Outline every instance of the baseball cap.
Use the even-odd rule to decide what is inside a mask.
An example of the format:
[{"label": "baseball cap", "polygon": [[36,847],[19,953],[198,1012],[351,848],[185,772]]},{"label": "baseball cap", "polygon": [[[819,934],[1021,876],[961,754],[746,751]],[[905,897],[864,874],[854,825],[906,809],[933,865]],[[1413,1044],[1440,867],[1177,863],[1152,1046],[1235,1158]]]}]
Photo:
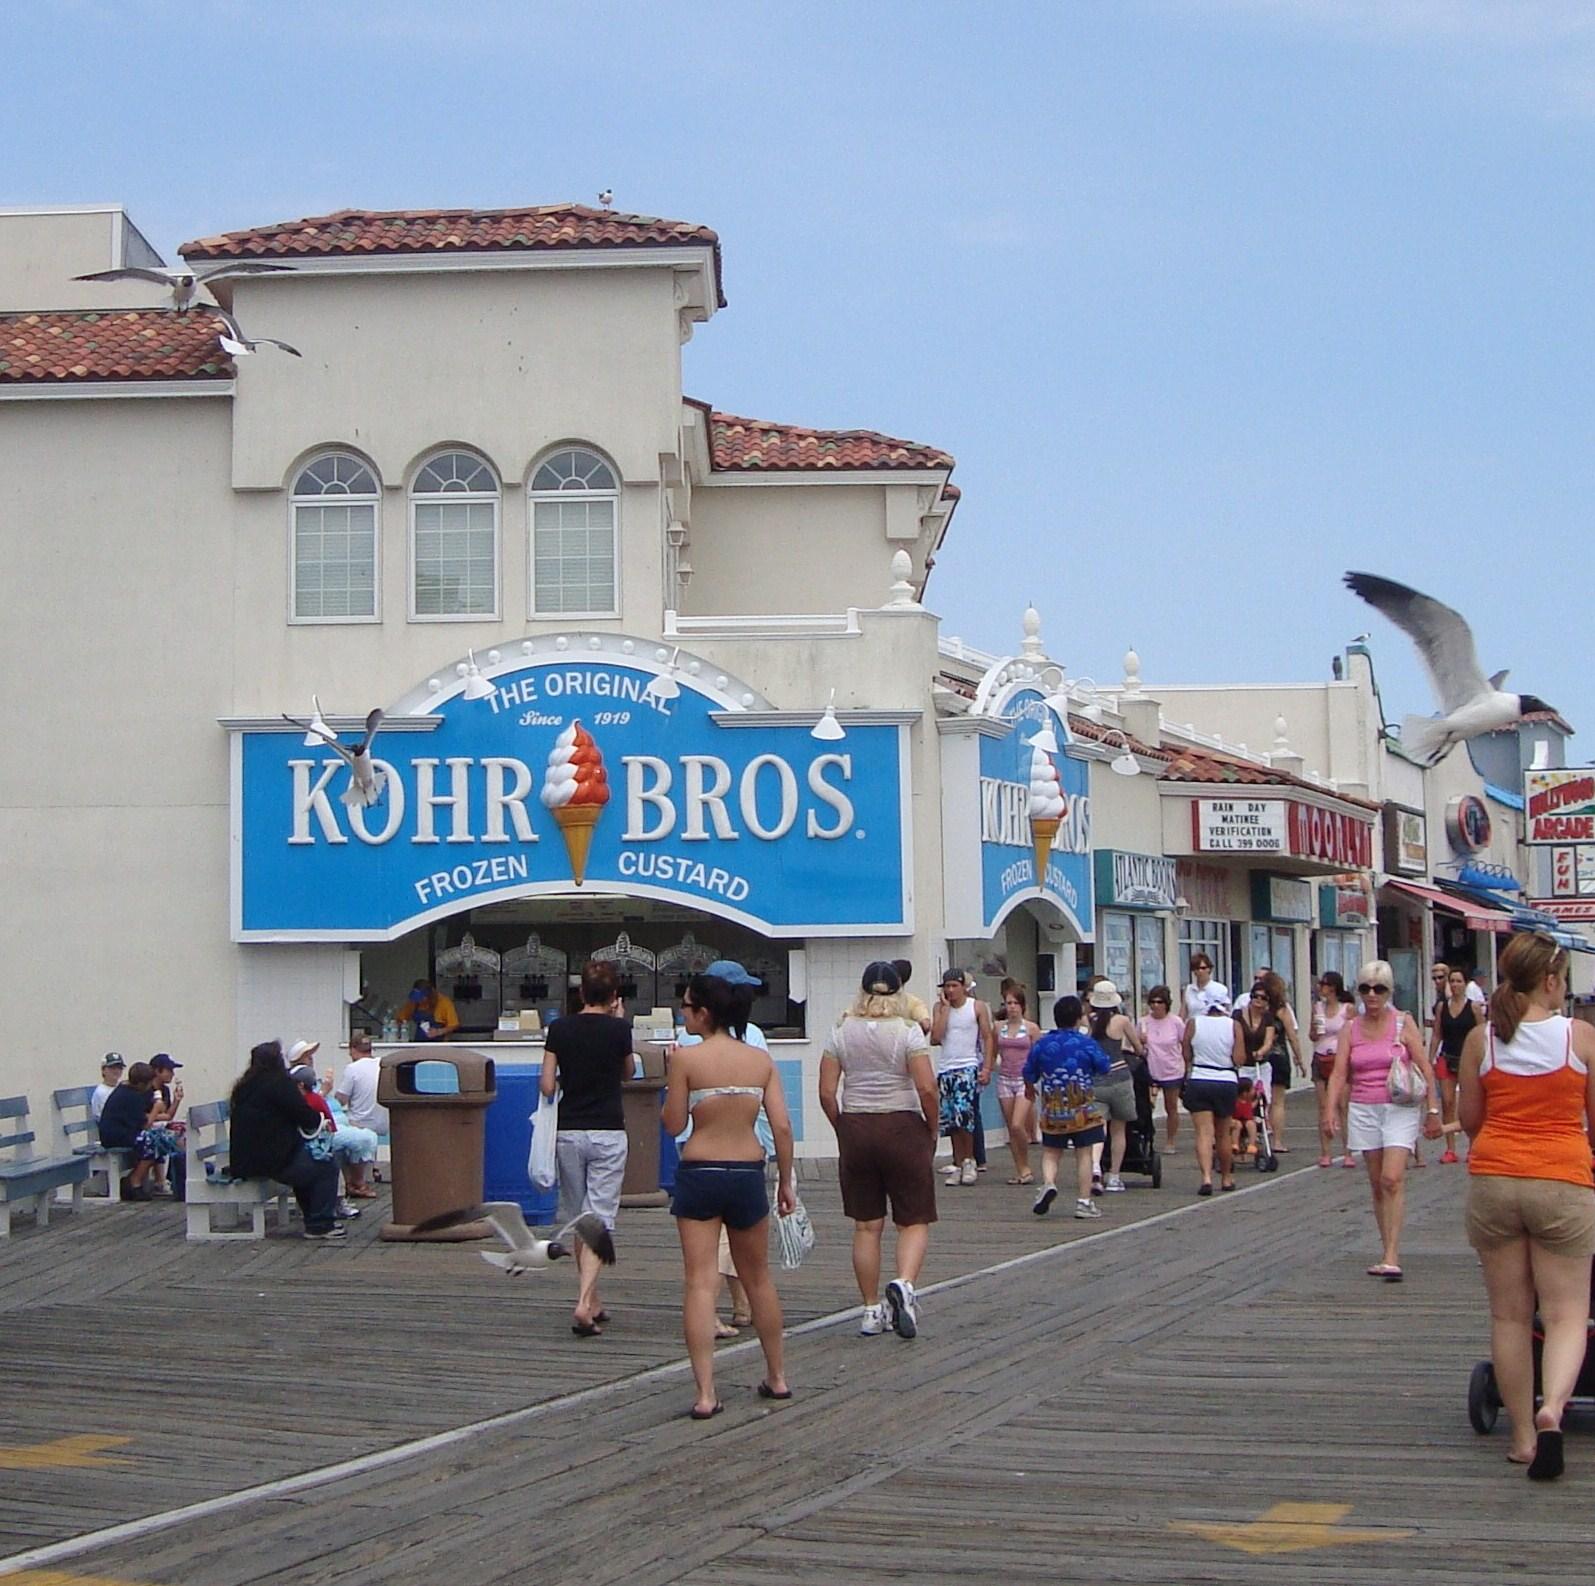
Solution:
[{"label": "baseball cap", "polygon": [[966,972],[960,968],[948,968],[941,978],[940,985],[945,986],[952,983],[966,984],[967,980]]},{"label": "baseball cap", "polygon": [[307,1065],[293,1068],[290,1073],[290,1078],[303,1088],[318,1088],[320,1081],[313,1067]]},{"label": "baseball cap", "polygon": [[107,1052],[102,1060],[101,1067],[110,1067],[123,1068],[127,1066],[125,1060],[119,1052]]},{"label": "baseball cap", "polygon": [[721,979],[734,986],[756,986],[761,983],[754,977],[738,962],[729,960],[716,960],[708,965],[702,972],[707,976]]},{"label": "baseball cap", "polygon": [[151,1068],[160,1069],[176,1069],[185,1066],[180,1062],[176,1061],[167,1053],[161,1052],[156,1054],[149,1060]]},{"label": "baseball cap", "polygon": [[864,991],[881,995],[895,995],[901,988],[901,978],[893,962],[885,961],[872,961],[863,971],[861,982]]}]

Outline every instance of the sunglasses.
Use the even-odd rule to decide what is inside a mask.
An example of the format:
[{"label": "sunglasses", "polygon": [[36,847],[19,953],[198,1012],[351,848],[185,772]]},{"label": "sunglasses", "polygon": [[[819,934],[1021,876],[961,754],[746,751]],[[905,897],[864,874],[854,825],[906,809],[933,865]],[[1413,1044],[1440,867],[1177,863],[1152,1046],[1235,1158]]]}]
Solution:
[{"label": "sunglasses", "polygon": [[1391,987],[1382,983],[1359,983],[1356,989],[1359,995],[1367,996],[1375,992],[1383,993],[1388,995],[1391,991]]}]

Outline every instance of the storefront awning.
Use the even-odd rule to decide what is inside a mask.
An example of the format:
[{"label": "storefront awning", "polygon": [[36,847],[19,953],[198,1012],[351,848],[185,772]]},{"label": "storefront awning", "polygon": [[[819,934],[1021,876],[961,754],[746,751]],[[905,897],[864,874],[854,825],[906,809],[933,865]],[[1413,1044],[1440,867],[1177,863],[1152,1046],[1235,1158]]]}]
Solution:
[{"label": "storefront awning", "polygon": [[1443,909],[1460,916],[1469,929],[1509,935],[1514,928],[1513,917],[1509,912],[1483,905],[1437,889],[1412,882],[1392,879],[1385,883],[1386,888],[1405,894],[1431,907]]}]

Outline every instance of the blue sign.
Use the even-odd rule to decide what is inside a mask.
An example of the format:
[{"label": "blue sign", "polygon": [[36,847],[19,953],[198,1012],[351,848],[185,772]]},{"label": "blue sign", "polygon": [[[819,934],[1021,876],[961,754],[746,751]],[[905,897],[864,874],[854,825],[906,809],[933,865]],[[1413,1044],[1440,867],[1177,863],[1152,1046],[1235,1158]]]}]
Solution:
[{"label": "blue sign", "polygon": [[585,891],[662,899],[703,909],[775,936],[878,934],[911,929],[905,847],[907,778],[904,727],[850,724],[842,741],[816,741],[807,725],[769,724],[687,677],[671,678],[634,661],[550,656],[497,672],[491,697],[467,701],[461,693],[421,708],[442,720],[432,728],[380,729],[370,752],[381,792],[363,804],[348,766],[332,748],[306,748],[302,731],[242,730],[236,735],[234,933],[237,940],[389,940],[433,919],[504,899]]},{"label": "blue sign", "polygon": [[1067,752],[1072,740],[1065,720],[1036,689],[1020,688],[1009,695],[996,713],[1011,724],[1006,735],[980,740],[980,819],[983,913],[989,935],[1020,902],[1043,896],[1062,912],[1080,939],[1091,939],[1094,916],[1088,764]]}]

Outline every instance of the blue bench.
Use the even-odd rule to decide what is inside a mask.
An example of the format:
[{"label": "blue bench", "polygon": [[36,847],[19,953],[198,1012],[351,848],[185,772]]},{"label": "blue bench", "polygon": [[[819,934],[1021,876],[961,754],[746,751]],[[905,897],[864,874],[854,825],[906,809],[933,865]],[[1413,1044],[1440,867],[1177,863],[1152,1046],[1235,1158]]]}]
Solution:
[{"label": "blue bench", "polygon": [[[90,1177],[103,1173],[107,1186],[106,1194],[87,1197],[93,1201],[115,1204],[121,1201],[121,1178],[137,1164],[134,1153],[128,1149],[106,1148],[100,1142],[98,1124],[92,1113],[92,1100],[95,1086],[83,1086],[53,1091],[52,1098],[58,1135],[67,1147],[70,1155],[84,1158],[90,1163]],[[81,1110],[81,1116],[68,1117]]]},{"label": "blue bench", "polygon": [[0,1099],[0,1128],[10,1126],[13,1131],[0,1136],[0,1239],[10,1235],[12,1206],[31,1207],[38,1227],[47,1226],[51,1204],[58,1188],[71,1186],[73,1210],[81,1208],[83,1185],[91,1172],[89,1160],[81,1156],[45,1157],[34,1153],[35,1134],[28,1128],[29,1103],[24,1095]]},{"label": "blue bench", "polygon": [[[232,1178],[228,1167],[230,1106],[226,1100],[188,1108],[186,1208],[186,1238],[190,1241],[256,1240],[265,1238],[265,1208],[275,1202],[278,1231],[288,1228],[291,1192],[272,1180]],[[216,1230],[212,1218],[212,1209],[219,1206],[249,1211],[248,1225],[232,1229]]]}]

